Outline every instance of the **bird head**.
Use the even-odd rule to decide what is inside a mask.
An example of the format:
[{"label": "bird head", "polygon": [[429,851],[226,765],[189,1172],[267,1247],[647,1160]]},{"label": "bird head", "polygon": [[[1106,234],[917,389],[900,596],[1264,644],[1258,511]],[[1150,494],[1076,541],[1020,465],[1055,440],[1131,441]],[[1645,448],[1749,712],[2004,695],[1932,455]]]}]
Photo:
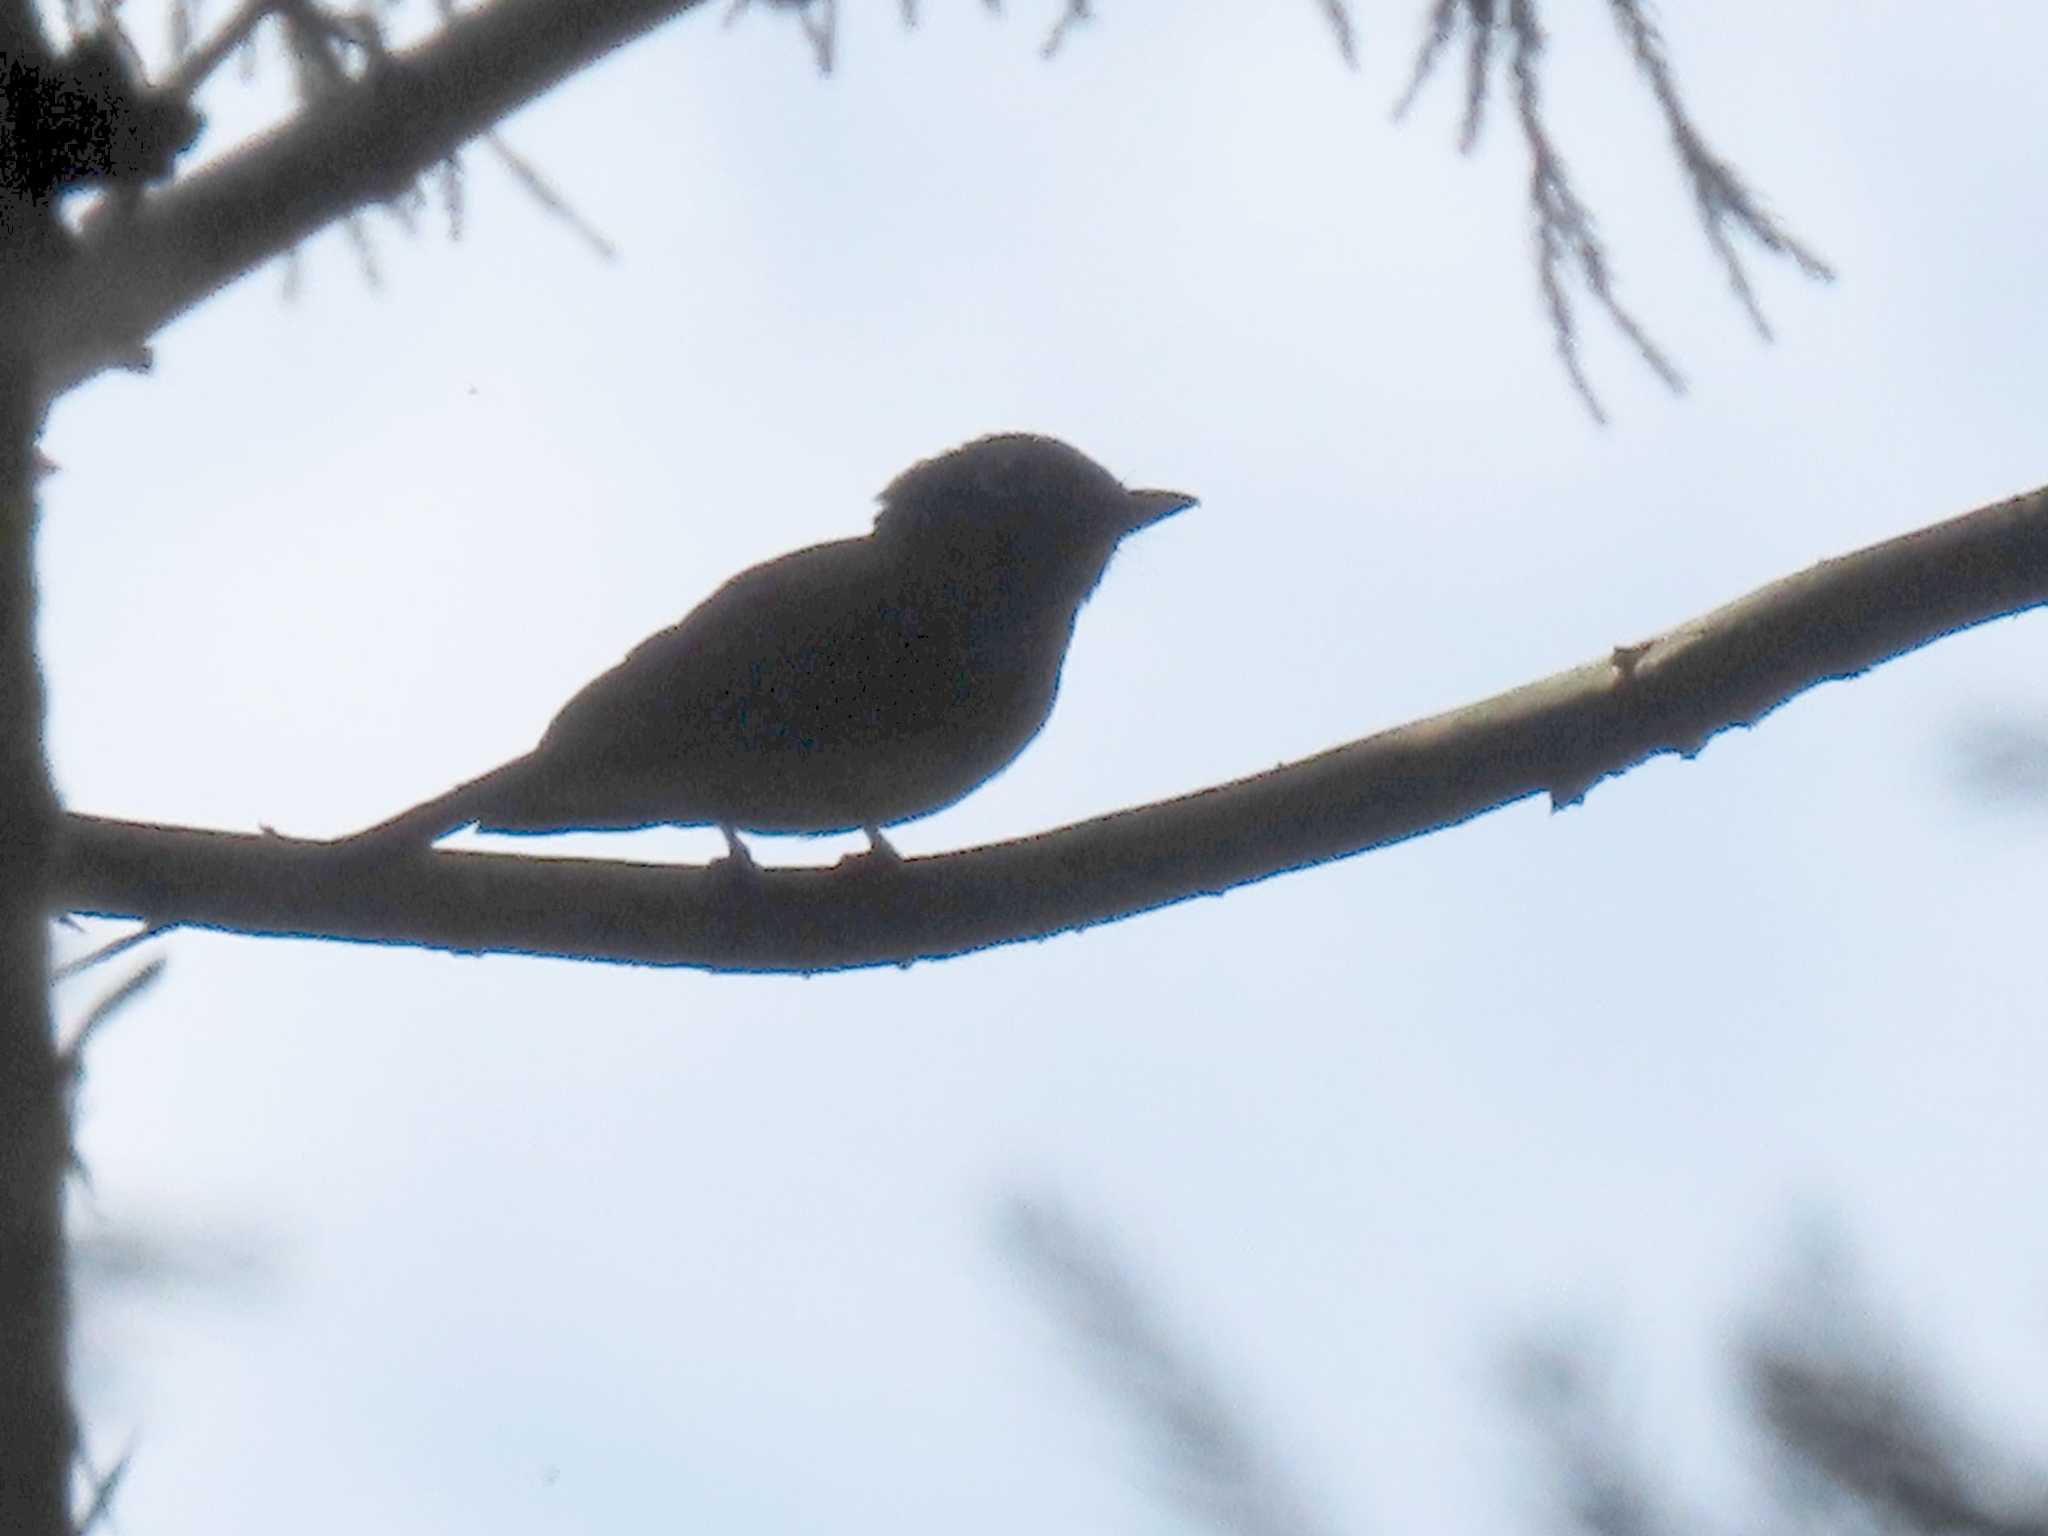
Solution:
[{"label": "bird head", "polygon": [[999,548],[1020,553],[1040,552],[1080,566],[1092,563],[1097,574],[1121,538],[1196,504],[1196,497],[1175,491],[1128,488],[1087,455],[1057,439],[1022,432],[987,436],[911,466],[881,493],[876,535],[928,548]]}]

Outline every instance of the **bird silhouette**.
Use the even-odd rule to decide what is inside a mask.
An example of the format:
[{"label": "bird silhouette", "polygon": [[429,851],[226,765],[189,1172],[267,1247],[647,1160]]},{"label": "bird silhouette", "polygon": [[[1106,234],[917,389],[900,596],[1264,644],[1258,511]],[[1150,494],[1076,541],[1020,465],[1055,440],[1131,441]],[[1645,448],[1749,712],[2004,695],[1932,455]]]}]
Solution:
[{"label": "bird silhouette", "polygon": [[930,814],[955,802],[1007,767],[1048,720],[1077,617],[1123,538],[1195,504],[1184,492],[1128,488],[1081,451],[1048,436],[1001,433],[914,464],[882,491],[872,533],[804,548],[739,573],[675,625],[652,636],[567,701],[533,751],[344,840],[359,852],[421,847],[464,825],[511,833],[636,829],[661,824],[719,826],[736,858],[747,860],[737,831],[809,835],[865,829],[875,853],[894,856],[880,828]]}]

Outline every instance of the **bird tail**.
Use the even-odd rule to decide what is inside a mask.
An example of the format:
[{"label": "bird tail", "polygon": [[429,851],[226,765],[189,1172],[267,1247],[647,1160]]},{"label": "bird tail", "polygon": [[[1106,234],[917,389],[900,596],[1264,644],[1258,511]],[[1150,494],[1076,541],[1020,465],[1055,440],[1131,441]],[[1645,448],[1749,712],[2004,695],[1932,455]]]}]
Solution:
[{"label": "bird tail", "polygon": [[424,849],[442,837],[487,815],[495,802],[501,803],[531,775],[531,755],[505,764],[367,828],[336,840],[333,846],[354,853],[373,856],[395,855]]}]

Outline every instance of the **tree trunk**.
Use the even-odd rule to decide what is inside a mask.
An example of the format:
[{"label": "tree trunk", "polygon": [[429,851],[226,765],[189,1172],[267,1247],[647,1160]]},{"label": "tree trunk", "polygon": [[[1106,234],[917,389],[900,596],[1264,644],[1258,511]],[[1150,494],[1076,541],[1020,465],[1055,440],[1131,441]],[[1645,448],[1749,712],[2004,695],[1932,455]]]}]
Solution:
[{"label": "tree trunk", "polygon": [[68,1302],[62,1211],[69,1156],[67,1095],[60,1081],[50,1012],[47,897],[57,821],[43,738],[43,698],[34,643],[34,451],[39,423],[37,313],[65,250],[48,196],[41,194],[31,164],[41,152],[40,68],[47,54],[28,0],[0,0],[0,71],[5,87],[5,119],[0,125],[0,329],[0,1531],[10,1536],[56,1536],[70,1532],[69,1487],[76,1433],[66,1383]]},{"label": "tree trunk", "polygon": [[12,1536],[53,1536],[70,1531],[67,1488],[76,1432],[65,1381],[68,1299],[63,1247],[62,1198],[68,1163],[67,1105],[58,1072],[49,1005],[46,894],[56,807],[43,746],[43,698],[34,645],[33,454],[36,416],[27,361],[0,336],[0,1530]]}]

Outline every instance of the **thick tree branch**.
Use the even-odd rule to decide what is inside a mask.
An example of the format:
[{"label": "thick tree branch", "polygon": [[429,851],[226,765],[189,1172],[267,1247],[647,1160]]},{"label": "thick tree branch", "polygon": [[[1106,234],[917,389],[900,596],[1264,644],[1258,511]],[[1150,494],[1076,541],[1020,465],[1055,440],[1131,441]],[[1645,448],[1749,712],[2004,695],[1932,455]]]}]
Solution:
[{"label": "thick tree branch", "polygon": [[[581,68],[702,0],[495,0],[449,22],[428,41],[390,57],[367,77],[217,162],[95,224],[40,306],[43,395],[50,398],[109,367],[127,365],[156,330],[237,278],[353,209],[403,193],[418,175],[519,107]],[[619,132],[631,133],[630,118],[620,118]]]},{"label": "thick tree branch", "polygon": [[1013,842],[900,865],[767,872],[749,880],[727,870],[444,852],[366,870],[321,843],[69,817],[53,895],[71,911],[244,931],[723,969],[802,971],[913,961],[1085,927],[1447,827],[1537,792],[1569,805],[1599,780],[1670,750],[1692,755],[1717,731],[1753,721],[1813,685],[1859,672],[1957,630],[2048,602],[2048,487],[1811,567],[1642,644],[1510,692],[1227,785]]}]

